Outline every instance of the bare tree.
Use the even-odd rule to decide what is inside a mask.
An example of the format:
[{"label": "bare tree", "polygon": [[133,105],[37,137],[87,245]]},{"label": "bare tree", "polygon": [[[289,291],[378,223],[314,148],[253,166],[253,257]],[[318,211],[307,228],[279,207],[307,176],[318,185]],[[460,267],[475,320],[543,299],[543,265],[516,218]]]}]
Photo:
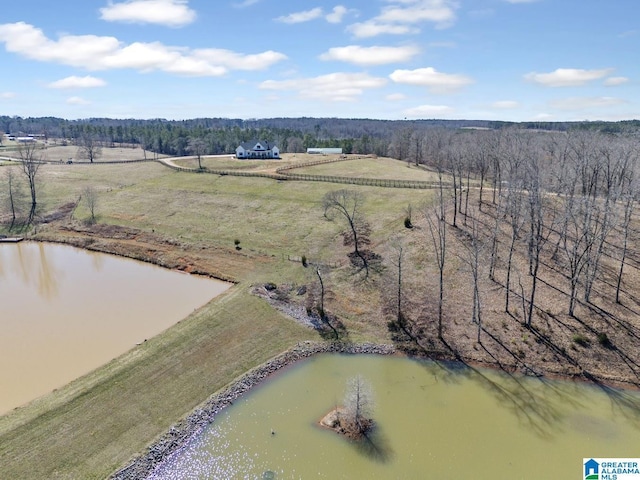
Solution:
[{"label": "bare tree", "polygon": [[98,199],[97,191],[93,186],[88,186],[83,189],[82,193],[82,197],[85,202],[90,214],[90,219],[91,223],[95,223],[96,219],[96,210]]},{"label": "bare tree", "polygon": [[305,151],[302,138],[295,136],[286,138],[287,149],[286,149],[288,153],[302,153]]},{"label": "bare tree", "polygon": [[416,166],[420,165],[424,159],[424,147],[425,137],[424,132],[420,130],[417,130],[412,133],[411,138],[411,145],[409,151],[409,156],[413,161]]},{"label": "bare tree", "polygon": [[634,207],[634,195],[628,194],[624,202],[624,214],[622,223],[623,237],[623,241],[622,250],[616,284],[616,303],[620,303],[620,293],[624,268],[628,250],[628,242],[630,231],[630,223]]},{"label": "bare tree", "polygon": [[488,140],[488,135],[493,135],[493,132],[476,132],[480,136],[475,136],[469,146],[471,150],[471,154],[474,168],[479,177],[480,184],[479,187],[479,208],[482,212],[484,185],[491,167],[490,144]]},{"label": "bare tree", "polygon": [[448,159],[449,167],[453,181],[453,188],[452,188],[454,199],[453,197],[454,202],[452,226],[457,227],[457,217],[458,211],[461,211],[462,191],[463,161],[463,153],[460,145],[453,145],[449,152]]},{"label": "bare tree", "polygon": [[531,327],[537,287],[540,262],[540,258],[545,239],[544,234],[545,216],[543,208],[543,194],[541,186],[541,172],[540,159],[533,151],[526,165],[526,193],[528,201],[528,212],[529,234],[528,242],[529,264],[529,272],[532,278],[528,307],[528,311],[523,310],[526,326]]},{"label": "bare tree", "polygon": [[499,256],[498,252],[499,242],[499,237],[501,233],[501,228],[502,218],[505,213],[504,204],[504,200],[502,196],[499,195],[495,210],[494,222],[492,230],[489,264],[489,279],[495,282],[495,269]]},{"label": "bare tree", "polygon": [[425,212],[425,216],[427,220],[431,237],[434,247],[436,263],[439,271],[439,290],[438,313],[438,337],[442,339],[444,284],[444,272],[446,257],[446,223],[437,208],[434,212],[435,216],[435,220],[429,212]]},{"label": "bare tree", "polygon": [[331,315],[328,314],[325,309],[325,298],[327,291],[325,284],[325,280],[323,277],[323,267],[317,266],[315,270],[316,275],[318,279],[320,287],[320,302],[317,308],[320,318],[323,323],[330,328],[333,333],[334,339],[337,340],[339,339],[340,335],[337,329],[332,323]]},{"label": "bare tree", "polygon": [[570,202],[566,200],[564,214],[567,221],[567,232],[562,241],[568,269],[568,275],[570,284],[569,303],[568,311],[569,315],[574,316],[578,290],[581,279],[589,258],[590,251],[593,247],[597,234],[599,212],[590,197],[581,196]]},{"label": "bare tree", "polygon": [[8,230],[11,231],[15,225],[18,207],[22,202],[22,192],[14,168],[8,167],[2,170],[5,170],[6,190],[6,203],[11,213],[12,219]]},{"label": "bare tree", "polygon": [[449,163],[448,159],[451,153],[452,134],[446,130],[436,129],[427,131],[426,144],[427,155],[429,163],[438,172],[438,186],[440,213],[440,220],[446,221],[446,213],[445,209],[446,205],[445,198],[445,186],[443,177]]},{"label": "bare tree", "polygon": [[507,268],[505,286],[505,312],[509,314],[511,287],[511,280],[513,256],[515,251],[516,243],[519,237],[525,221],[522,214],[523,202],[521,185],[515,182],[509,182],[507,197],[505,201],[505,212],[511,228],[511,232],[508,255],[507,256]]},{"label": "bare tree", "polygon": [[365,269],[366,274],[365,277],[368,277],[369,271],[369,262],[363,248],[368,242],[369,227],[364,219],[361,209],[363,198],[359,192],[352,190],[344,189],[330,192],[323,197],[323,206],[326,217],[331,220],[337,215],[342,218],[347,222],[349,230],[345,237],[346,243],[354,246],[354,255],[360,260],[361,268]]},{"label": "bare tree", "polygon": [[203,139],[195,137],[190,137],[188,141],[187,150],[190,153],[197,156],[198,164],[198,169],[202,170],[201,158],[207,151],[207,144]]},{"label": "bare tree", "polygon": [[472,280],[472,315],[471,322],[477,325],[477,342],[481,343],[482,319],[482,309],[480,293],[480,276],[481,264],[480,260],[482,253],[482,245],[479,236],[478,222],[474,214],[472,215],[471,222],[471,231],[467,242],[463,240],[463,244],[466,254],[463,259],[470,269]]},{"label": "bare tree", "polygon": [[404,314],[404,307],[405,299],[403,271],[405,252],[405,248],[401,238],[396,237],[392,239],[391,246],[392,253],[390,257],[389,262],[395,271],[388,276],[390,277],[395,273],[395,278],[384,285],[382,294],[387,296],[393,303],[395,322],[396,326],[404,331],[404,333],[411,337],[413,336],[408,328],[407,319]]},{"label": "bare tree", "polygon": [[79,145],[77,154],[79,158],[83,158],[89,160],[90,163],[92,163],[100,157],[102,153],[102,148],[96,136],[93,132],[84,132],[79,139]]},{"label": "bare tree", "polygon": [[31,200],[31,207],[27,222],[29,226],[33,221],[36,213],[37,205],[37,175],[42,163],[40,158],[37,152],[38,148],[36,142],[31,142],[27,143],[21,143],[18,147],[18,152],[23,172],[28,182]]},{"label": "bare tree", "polygon": [[366,436],[373,426],[372,414],[373,406],[373,393],[370,385],[360,374],[348,380],[344,401],[344,408],[342,412],[341,425],[350,433],[356,437]]},{"label": "bare tree", "polygon": [[392,136],[391,143],[389,147],[391,155],[401,161],[411,160],[409,155],[412,143],[413,128],[405,127],[395,131]]}]

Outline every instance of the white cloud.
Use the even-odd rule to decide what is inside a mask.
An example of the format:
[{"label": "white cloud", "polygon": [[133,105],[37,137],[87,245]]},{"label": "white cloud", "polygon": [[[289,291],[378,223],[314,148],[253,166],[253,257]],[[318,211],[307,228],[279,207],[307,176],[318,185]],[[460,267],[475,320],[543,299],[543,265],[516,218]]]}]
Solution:
[{"label": "white cloud", "polygon": [[104,80],[91,76],[80,77],[76,76],[71,76],[48,84],[49,88],[61,89],[78,88],[92,88],[105,86],[107,84]]},{"label": "white cloud", "polygon": [[447,25],[456,19],[454,8],[455,3],[449,0],[396,0],[397,5],[383,8],[382,12],[376,19],[383,23],[414,23],[431,22],[440,25]]},{"label": "white cloud", "polygon": [[559,68],[552,72],[548,73],[540,73],[532,72],[525,75],[525,79],[545,86],[554,87],[577,86],[583,85],[591,81],[603,78],[611,73],[614,70],[610,68],[592,70]]},{"label": "white cloud", "polygon": [[318,18],[322,17],[323,11],[321,7],[317,7],[310,10],[293,13],[288,15],[279,17],[275,19],[276,21],[288,24],[294,24],[307,22]]},{"label": "white cloud", "polygon": [[605,80],[604,85],[607,86],[616,86],[624,84],[629,82],[629,78],[625,77],[610,77]]},{"label": "white cloud", "polygon": [[231,70],[244,70],[248,71],[263,70],[278,62],[287,59],[286,55],[271,50],[256,54],[242,54],[228,50],[222,49],[201,49],[193,51],[193,57],[204,60],[211,64],[219,64]]},{"label": "white cloud", "polygon": [[13,92],[0,92],[0,99],[12,99],[16,97],[16,94]]},{"label": "white cloud", "polygon": [[402,62],[406,62],[416,55],[420,53],[420,49],[415,46],[389,47],[379,46],[363,47],[355,45],[348,45],[350,46],[332,48],[320,55],[319,59],[328,61],[333,60],[346,62],[362,66],[381,65]]},{"label": "white cloud", "polygon": [[403,113],[406,117],[417,118],[440,118],[452,115],[455,109],[445,105],[422,105],[417,107],[416,107],[405,110]]},{"label": "white cloud", "polygon": [[452,25],[456,19],[455,10],[459,4],[454,0],[387,0],[391,5],[383,7],[379,15],[367,21],[351,25],[347,28],[353,35],[359,38],[373,37],[382,34],[409,34],[418,33],[419,29],[415,25],[427,22],[435,24],[436,28],[446,28]]},{"label": "white cloud", "polygon": [[260,0],[245,0],[241,2],[232,5],[238,8],[245,8],[251,6],[260,2]]},{"label": "white cloud", "polygon": [[557,109],[566,110],[579,110],[597,108],[604,108],[618,105],[626,103],[624,100],[612,97],[571,97],[569,98],[555,100],[550,102],[550,106]]},{"label": "white cloud", "polygon": [[393,81],[397,83],[407,84],[428,87],[432,93],[448,93],[453,92],[473,82],[472,78],[462,75],[441,73],[430,67],[413,70],[396,70],[389,76]]},{"label": "white cloud", "polygon": [[325,18],[327,22],[336,24],[337,23],[342,23],[343,17],[347,14],[349,10],[345,7],[341,5],[333,7],[332,13],[326,14]]},{"label": "white cloud", "polygon": [[322,8],[318,7],[305,11],[297,12],[275,18],[274,20],[282,23],[293,24],[302,23],[318,19],[324,17],[327,22],[335,24],[341,23],[345,15],[352,11],[341,5],[336,5],[331,12],[325,15]]},{"label": "white cloud", "polygon": [[219,49],[201,49],[191,50],[187,48],[167,46],[159,42],[147,43],[136,42],[127,45],[113,37],[63,35],[56,41],[47,38],[41,30],[23,22],[9,24],[0,24],[0,42],[4,43],[7,51],[34,60],[56,63],[91,70],[132,69],[144,72],[159,71],[189,76],[222,76],[230,70],[254,70],[265,69],[286,58],[284,54],[272,51],[250,55]]},{"label": "white cloud", "polygon": [[301,98],[330,101],[353,101],[363,94],[365,90],[383,87],[387,82],[385,78],[374,77],[364,73],[343,73],[339,72],[311,78],[304,78],[278,81],[270,80],[263,82],[259,86],[260,89],[282,91],[296,91]]},{"label": "white cloud", "polygon": [[640,30],[637,30],[633,29],[635,30],[630,30],[623,32],[619,34],[618,35],[619,38],[626,38],[633,37],[637,36],[640,32]]},{"label": "white cloud", "polygon": [[399,25],[383,24],[372,21],[350,25],[347,29],[357,38],[368,38],[384,34],[403,35],[420,33],[418,28],[405,25]]},{"label": "white cloud", "polygon": [[502,101],[497,101],[491,104],[491,107],[495,109],[512,109],[517,108],[519,107],[519,103],[515,101],[504,100]]},{"label": "white cloud", "polygon": [[132,23],[147,23],[158,24],[173,27],[180,27],[193,22],[196,18],[196,12],[188,7],[188,0],[129,0],[121,3],[115,3],[109,2],[109,5],[100,9],[101,19],[109,21]]},{"label": "white cloud", "polygon": [[396,102],[394,101],[399,101],[403,100],[407,98],[406,95],[405,95],[401,93],[393,93],[395,94],[390,94],[385,97],[386,100]]},{"label": "white cloud", "polygon": [[92,103],[82,98],[77,96],[74,96],[69,98],[66,101],[67,104],[72,105],[87,105]]}]

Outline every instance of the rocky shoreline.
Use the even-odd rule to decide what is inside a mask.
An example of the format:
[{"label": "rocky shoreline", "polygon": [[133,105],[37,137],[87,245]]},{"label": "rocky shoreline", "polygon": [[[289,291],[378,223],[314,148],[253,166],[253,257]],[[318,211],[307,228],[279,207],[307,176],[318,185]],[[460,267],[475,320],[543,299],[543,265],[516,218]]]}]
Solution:
[{"label": "rocky shoreline", "polygon": [[391,345],[341,343],[301,342],[295,347],[281,354],[264,364],[251,370],[219,392],[211,396],[204,404],[197,408],[185,419],[172,427],[142,455],[134,460],[127,466],[109,477],[113,480],[137,480],[147,478],[159,465],[183,446],[195,435],[208,425],[214,421],[216,415],[225,408],[229,406],[238,398],[279,370],[298,361],[320,353],[366,354],[389,355],[396,353],[395,347]]}]

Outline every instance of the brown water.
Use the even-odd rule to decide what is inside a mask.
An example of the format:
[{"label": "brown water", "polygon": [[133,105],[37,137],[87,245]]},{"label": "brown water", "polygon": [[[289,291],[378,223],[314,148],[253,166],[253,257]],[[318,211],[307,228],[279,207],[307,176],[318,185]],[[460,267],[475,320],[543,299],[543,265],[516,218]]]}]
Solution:
[{"label": "brown water", "polygon": [[[154,480],[232,479],[445,479],[458,480],[475,479],[563,479],[583,478],[583,457],[638,457],[640,453],[640,393],[624,391],[608,391],[575,383],[506,376],[490,371],[466,369],[394,357],[321,355],[287,370],[230,407],[182,450],[167,461],[150,477]],[[342,399],[346,380],[359,373],[372,384],[375,403],[373,414],[379,426],[370,443],[354,444],[331,431],[318,427],[316,422]]]},{"label": "brown water", "polygon": [[169,327],[228,288],[229,284],[202,277],[194,276],[115,256],[96,253],[61,245],[22,242],[18,244],[0,244],[0,414],[61,386],[103,364]]}]

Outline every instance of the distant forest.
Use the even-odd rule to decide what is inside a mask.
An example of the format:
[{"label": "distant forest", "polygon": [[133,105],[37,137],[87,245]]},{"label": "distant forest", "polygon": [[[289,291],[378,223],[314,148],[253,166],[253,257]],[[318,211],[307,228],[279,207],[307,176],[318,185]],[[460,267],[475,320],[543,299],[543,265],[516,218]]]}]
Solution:
[{"label": "distant forest", "polygon": [[291,153],[305,152],[308,147],[340,147],[346,153],[390,155],[403,160],[402,151],[397,152],[393,145],[406,142],[410,137],[422,137],[426,130],[435,128],[456,129],[468,128],[497,130],[513,127],[526,130],[561,131],[574,130],[590,130],[614,134],[637,134],[640,130],[640,120],[612,122],[512,122],[473,120],[384,120],[328,118],[288,118],[254,119],[201,118],[188,120],[91,118],[79,120],[70,120],[53,117],[34,117],[0,116],[0,132],[16,136],[37,135],[49,139],[56,139],[76,145],[98,142],[105,147],[120,146],[142,146],[146,150],[160,154],[181,156],[189,153],[195,139],[203,146],[204,154],[232,153],[241,142],[257,139],[273,142],[278,145],[282,152]]}]

